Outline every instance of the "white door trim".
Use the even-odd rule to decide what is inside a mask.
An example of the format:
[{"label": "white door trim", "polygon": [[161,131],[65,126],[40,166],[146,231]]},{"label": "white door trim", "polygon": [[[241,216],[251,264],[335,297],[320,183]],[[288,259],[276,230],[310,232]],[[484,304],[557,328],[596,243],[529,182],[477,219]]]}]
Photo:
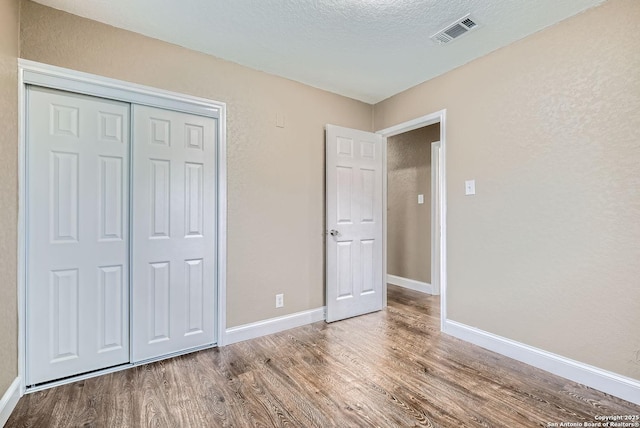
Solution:
[{"label": "white door trim", "polygon": [[19,166],[18,261],[18,374],[20,380],[20,397],[25,393],[26,352],[26,225],[27,221],[25,207],[27,178],[26,173],[26,112],[27,102],[26,89],[27,85],[34,85],[127,102],[162,108],[209,117],[219,118],[217,164],[218,201],[217,208],[218,232],[216,246],[218,272],[216,280],[217,284],[217,346],[224,346],[226,327],[226,287],[227,205],[226,130],[226,104],[220,102],[136,84],[23,59],[18,59],[19,84],[18,88],[19,104],[19,143],[18,160]]},{"label": "white door trim", "polygon": [[432,294],[440,295],[440,269],[433,269],[434,266],[439,266],[441,256],[440,249],[440,243],[437,237],[439,236],[440,218],[439,208],[441,203],[438,198],[442,191],[440,170],[441,166],[441,146],[440,141],[431,143],[431,197],[431,206],[430,208],[431,214],[431,286],[433,291]]},{"label": "white door trim", "polygon": [[[441,309],[440,322],[441,320],[441,330],[444,330],[445,322],[447,318],[446,307],[447,262],[446,253],[446,139],[446,108],[439,111],[420,117],[377,131],[377,133],[385,137],[383,143],[383,257],[383,278],[387,278],[387,214],[386,210],[387,204],[387,138],[393,136],[437,123],[440,123],[440,143],[441,147],[440,182],[441,189],[439,202],[440,208],[441,229],[439,246],[441,255],[440,260],[440,279]],[[384,306],[387,305],[386,297],[387,293],[386,280],[383,285]]]}]

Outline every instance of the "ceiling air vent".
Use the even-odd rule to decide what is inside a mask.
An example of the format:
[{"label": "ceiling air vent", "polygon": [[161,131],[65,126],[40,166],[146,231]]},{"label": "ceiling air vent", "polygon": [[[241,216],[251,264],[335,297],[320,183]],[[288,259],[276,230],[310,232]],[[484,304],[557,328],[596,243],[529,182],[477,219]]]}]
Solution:
[{"label": "ceiling air vent", "polygon": [[478,28],[477,22],[472,19],[468,13],[465,17],[460,18],[453,23],[436,33],[430,37],[433,41],[439,44],[446,44],[474,29]]}]

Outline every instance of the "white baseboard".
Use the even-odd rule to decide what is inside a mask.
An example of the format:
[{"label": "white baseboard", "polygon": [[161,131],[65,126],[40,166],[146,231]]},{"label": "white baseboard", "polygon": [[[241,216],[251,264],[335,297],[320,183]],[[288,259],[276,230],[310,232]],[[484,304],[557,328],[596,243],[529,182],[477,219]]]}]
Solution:
[{"label": "white baseboard", "polygon": [[325,307],[321,307],[315,309],[299,312],[292,314],[274,318],[230,328],[226,330],[224,344],[227,345],[275,333],[316,322],[325,320]]},{"label": "white baseboard", "polygon": [[4,426],[8,420],[12,412],[16,406],[20,397],[20,379],[18,376],[12,383],[4,394],[0,400],[0,427]]},{"label": "white baseboard", "polygon": [[429,294],[435,294],[433,287],[431,284],[419,281],[388,274],[387,277],[387,283],[399,286],[413,290]]},{"label": "white baseboard", "polygon": [[533,347],[451,320],[445,320],[443,332],[463,340],[557,375],[634,403],[640,405],[640,381],[623,376]]}]

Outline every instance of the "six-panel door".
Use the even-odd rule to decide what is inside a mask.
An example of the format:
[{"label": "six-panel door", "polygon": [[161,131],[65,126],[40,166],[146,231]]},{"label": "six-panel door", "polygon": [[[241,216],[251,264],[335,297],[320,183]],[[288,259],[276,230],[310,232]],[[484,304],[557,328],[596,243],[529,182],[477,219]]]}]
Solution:
[{"label": "six-panel door", "polygon": [[129,213],[128,176],[129,154],[129,104],[34,87],[28,89],[29,110],[27,119],[28,173],[27,352],[28,357],[27,384],[31,385],[129,362]]},{"label": "six-panel door", "polygon": [[328,232],[326,246],[326,261],[327,265],[326,288],[327,323],[379,310],[383,307],[382,225],[382,135],[331,125],[327,125],[326,144],[326,221]]},{"label": "six-panel door", "polygon": [[133,361],[137,362],[215,342],[214,308],[216,304],[215,286],[216,258],[215,250],[216,228],[216,119],[208,118],[150,107],[133,105],[134,134],[133,169],[134,188],[132,241],[134,262],[132,267],[133,289]]}]

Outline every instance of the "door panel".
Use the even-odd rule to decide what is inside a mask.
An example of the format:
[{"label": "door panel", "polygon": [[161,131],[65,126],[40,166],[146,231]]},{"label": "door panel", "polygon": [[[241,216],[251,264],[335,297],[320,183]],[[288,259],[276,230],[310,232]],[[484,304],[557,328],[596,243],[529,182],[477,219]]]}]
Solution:
[{"label": "door panel", "polygon": [[123,225],[125,216],[128,212],[125,213],[123,205],[123,187],[124,168],[122,164],[122,158],[105,156],[99,156],[99,203],[98,214],[99,236],[100,241],[123,240]]},{"label": "door panel", "polygon": [[128,192],[129,138],[129,104],[30,86],[28,90],[27,143],[27,228],[27,384],[31,385],[111,366],[129,362]]},{"label": "door panel", "polygon": [[375,134],[331,125],[327,125],[326,158],[326,188],[327,210],[326,217],[327,229],[335,232],[327,237],[326,249],[327,255],[327,321],[330,322],[382,309],[383,304],[382,261],[382,136]]},{"label": "door panel", "polygon": [[215,283],[216,167],[217,119],[208,118],[144,106],[133,106],[134,126],[133,182],[138,192],[133,203],[133,252],[136,262],[133,268],[133,358],[136,362],[191,348],[215,343],[215,310],[216,306]]},{"label": "door panel", "polygon": [[99,307],[99,318],[98,334],[100,346],[99,352],[107,351],[122,346],[124,342],[122,333],[124,329],[128,329],[129,325],[123,325],[124,311],[129,308],[123,308],[120,303],[123,299],[123,292],[128,291],[123,285],[125,280],[122,265],[118,266],[107,266],[99,267],[100,288],[99,289],[101,300]]}]

